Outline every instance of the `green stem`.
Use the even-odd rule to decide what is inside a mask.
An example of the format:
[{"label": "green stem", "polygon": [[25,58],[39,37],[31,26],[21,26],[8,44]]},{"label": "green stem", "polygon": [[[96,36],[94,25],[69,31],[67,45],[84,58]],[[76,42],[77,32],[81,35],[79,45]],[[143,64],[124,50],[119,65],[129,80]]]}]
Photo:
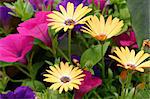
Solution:
[{"label": "green stem", "polygon": [[125,89],[126,91],[125,87],[125,83],[122,83],[121,95],[121,99],[124,99]]},{"label": "green stem", "polygon": [[101,49],[102,61],[102,74],[104,79],[105,77],[105,68],[104,55],[103,57],[104,53],[103,51],[104,49],[104,42],[101,42]]},{"label": "green stem", "polygon": [[68,62],[69,60],[69,59],[59,47],[58,46],[57,50]]},{"label": "green stem", "polygon": [[23,69],[19,66],[16,66],[17,68],[29,77],[31,77],[30,74]]},{"label": "green stem", "polygon": [[93,92],[97,98],[98,99],[102,99],[95,90]]},{"label": "green stem", "polygon": [[71,62],[71,30],[69,30],[68,33],[68,54],[70,62]]},{"label": "green stem", "polygon": [[5,76],[12,82],[23,82],[25,80],[15,80],[11,78],[8,76],[4,67],[2,67],[2,68],[4,75]]}]

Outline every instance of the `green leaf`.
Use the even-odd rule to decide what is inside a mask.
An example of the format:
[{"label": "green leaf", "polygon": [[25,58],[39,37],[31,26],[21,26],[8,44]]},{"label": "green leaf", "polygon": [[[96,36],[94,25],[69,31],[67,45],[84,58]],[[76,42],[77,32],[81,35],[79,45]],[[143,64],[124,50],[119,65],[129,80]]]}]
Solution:
[{"label": "green leaf", "polygon": [[132,26],[135,32],[136,37],[138,45],[140,48],[142,45],[142,43],[144,39],[148,39],[149,38],[150,40],[150,33],[149,35],[150,31],[150,27],[149,29],[150,22],[149,20],[150,16],[149,11],[149,7],[150,3],[149,0],[127,0],[128,7],[131,14]]},{"label": "green leaf", "polygon": [[32,65],[32,71],[31,69],[32,78],[33,76],[35,80],[38,70],[42,67],[42,65],[45,63],[43,62],[39,62]]},{"label": "green leaf", "polygon": [[0,61],[0,67],[4,67],[11,66],[20,65],[20,63],[14,62],[15,63],[11,62],[4,62]]},{"label": "green leaf", "polygon": [[25,80],[22,84],[22,86],[29,86],[30,87],[36,91],[38,91],[38,92],[43,90],[47,88],[45,86],[42,82],[35,80]]},{"label": "green leaf", "polygon": [[103,46],[103,55],[101,55],[101,48],[102,46],[100,45],[92,46],[92,47],[88,49],[82,54],[80,63],[82,67],[87,66],[93,66],[100,61],[105,54],[105,52],[106,52],[108,47],[110,43],[111,42],[105,42],[104,46],[103,44],[104,48]]}]

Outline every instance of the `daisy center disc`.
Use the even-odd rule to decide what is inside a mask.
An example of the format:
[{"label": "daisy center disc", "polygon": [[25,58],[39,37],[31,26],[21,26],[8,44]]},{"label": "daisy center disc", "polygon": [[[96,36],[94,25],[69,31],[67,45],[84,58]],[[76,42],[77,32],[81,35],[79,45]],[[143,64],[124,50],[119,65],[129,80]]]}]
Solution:
[{"label": "daisy center disc", "polygon": [[127,66],[131,67],[133,70],[136,66],[132,64],[131,64],[127,64]]},{"label": "daisy center disc", "polygon": [[75,25],[75,21],[71,19],[69,19],[65,21],[65,24],[70,26],[71,25]]},{"label": "daisy center disc", "polygon": [[65,76],[64,76],[60,78],[61,82],[66,83],[70,81],[70,78]]},{"label": "daisy center disc", "polygon": [[100,34],[102,35],[97,35],[95,38],[101,41],[102,41],[106,40],[107,36],[104,34]]}]

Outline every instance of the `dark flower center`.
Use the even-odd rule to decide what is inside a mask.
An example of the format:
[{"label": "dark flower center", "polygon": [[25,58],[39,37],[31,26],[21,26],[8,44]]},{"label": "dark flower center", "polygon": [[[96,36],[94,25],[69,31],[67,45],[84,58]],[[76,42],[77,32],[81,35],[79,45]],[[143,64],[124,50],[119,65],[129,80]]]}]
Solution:
[{"label": "dark flower center", "polygon": [[136,66],[132,64],[131,64],[127,64],[127,66],[131,67],[133,70]]},{"label": "dark flower center", "polygon": [[75,21],[71,19],[69,19],[65,21],[65,24],[70,26],[71,25],[75,25]]},{"label": "dark flower center", "polygon": [[65,76],[61,77],[60,81],[61,79],[61,82],[66,83],[70,81],[70,78]]}]

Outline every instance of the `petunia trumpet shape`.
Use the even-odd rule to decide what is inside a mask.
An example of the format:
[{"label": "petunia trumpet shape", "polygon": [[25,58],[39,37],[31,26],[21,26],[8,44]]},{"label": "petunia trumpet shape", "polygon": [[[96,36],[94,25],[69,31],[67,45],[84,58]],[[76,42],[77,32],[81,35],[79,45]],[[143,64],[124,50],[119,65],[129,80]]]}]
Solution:
[{"label": "petunia trumpet shape", "polygon": [[132,30],[129,35],[126,33],[124,33],[120,35],[113,38],[113,41],[119,46],[125,46],[123,47],[127,46],[133,48],[138,48],[138,46],[136,42],[136,39],[135,34]]},{"label": "petunia trumpet shape", "polygon": [[26,59],[25,56],[32,48],[33,44],[33,40],[34,40],[32,37],[19,35],[20,34],[11,34],[6,37],[1,39],[0,40],[0,61],[9,62],[22,62],[24,63]]},{"label": "petunia trumpet shape", "polygon": [[83,73],[87,76],[84,77],[84,81],[81,82],[81,85],[79,85],[79,90],[75,90],[75,97],[73,98],[78,99],[82,99],[83,96],[90,91],[95,88],[101,85],[102,84],[102,80],[100,78],[93,76],[92,75],[89,71],[85,71]]},{"label": "petunia trumpet shape", "polygon": [[21,86],[17,88],[14,90],[14,92],[12,92],[12,91],[7,93],[8,94],[0,94],[0,99],[35,99],[35,94],[32,90],[32,89],[26,86]]},{"label": "petunia trumpet shape", "polygon": [[49,46],[51,46],[51,40],[48,34],[48,30],[47,21],[46,22],[47,16],[45,15],[52,13],[48,11],[39,11],[41,12],[37,12],[35,16],[35,18],[32,18],[20,24],[19,23],[19,27],[17,29],[20,34],[28,36],[31,36],[40,40],[46,45]]}]

